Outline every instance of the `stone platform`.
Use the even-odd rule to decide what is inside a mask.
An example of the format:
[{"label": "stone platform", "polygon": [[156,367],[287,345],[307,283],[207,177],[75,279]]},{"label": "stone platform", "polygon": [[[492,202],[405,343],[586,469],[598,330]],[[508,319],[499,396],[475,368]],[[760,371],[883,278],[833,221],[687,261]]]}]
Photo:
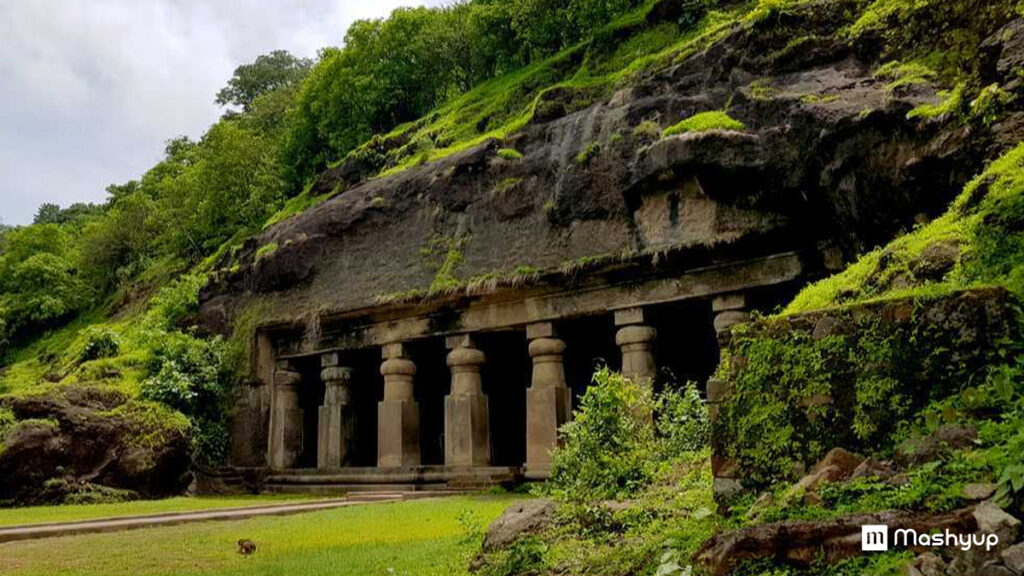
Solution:
[{"label": "stone platform", "polygon": [[331,470],[313,469],[297,469],[275,472],[265,479],[264,491],[274,493],[302,493],[325,494],[356,492],[453,492],[485,489],[496,485],[520,482],[524,478],[522,469],[517,467],[458,467],[437,465],[399,468],[356,467]]}]

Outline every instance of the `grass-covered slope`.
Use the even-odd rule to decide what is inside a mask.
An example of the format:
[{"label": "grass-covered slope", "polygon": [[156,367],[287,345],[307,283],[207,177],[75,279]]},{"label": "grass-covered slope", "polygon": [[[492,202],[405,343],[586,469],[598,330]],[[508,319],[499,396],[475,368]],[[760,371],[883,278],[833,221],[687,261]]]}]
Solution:
[{"label": "grass-covered slope", "polygon": [[939,295],[967,287],[1002,286],[1019,296],[1024,296],[1024,144],[996,160],[969,184],[945,214],[863,257],[841,273],[807,287],[785,308],[785,313],[798,313],[832,306],[907,296]]}]

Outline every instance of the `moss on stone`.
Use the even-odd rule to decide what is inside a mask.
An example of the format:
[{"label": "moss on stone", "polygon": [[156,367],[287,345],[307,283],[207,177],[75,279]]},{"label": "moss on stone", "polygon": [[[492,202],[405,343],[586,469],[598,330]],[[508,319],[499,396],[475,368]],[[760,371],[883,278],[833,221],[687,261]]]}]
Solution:
[{"label": "moss on stone", "polygon": [[688,133],[701,132],[713,130],[718,130],[741,131],[746,129],[744,124],[730,117],[727,112],[720,110],[715,111],[702,112],[681,121],[665,130],[662,136],[667,137]]}]

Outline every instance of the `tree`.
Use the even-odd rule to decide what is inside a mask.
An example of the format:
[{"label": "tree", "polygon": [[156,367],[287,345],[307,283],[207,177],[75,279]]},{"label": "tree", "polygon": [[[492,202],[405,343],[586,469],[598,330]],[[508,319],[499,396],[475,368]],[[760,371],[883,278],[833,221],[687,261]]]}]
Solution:
[{"label": "tree", "polygon": [[237,67],[227,85],[217,93],[215,101],[220,106],[234,105],[248,111],[256,98],[271,91],[293,85],[301,81],[307,74],[312,66],[312,61],[308,59],[298,58],[283,50],[276,50],[268,54],[260,55],[252,64],[244,64]]}]

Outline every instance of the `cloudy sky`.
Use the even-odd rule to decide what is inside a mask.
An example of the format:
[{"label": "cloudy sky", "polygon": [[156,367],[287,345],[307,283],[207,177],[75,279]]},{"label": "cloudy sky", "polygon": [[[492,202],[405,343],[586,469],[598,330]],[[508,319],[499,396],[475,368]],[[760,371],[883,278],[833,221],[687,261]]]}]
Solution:
[{"label": "cloudy sky", "polygon": [[0,0],[0,224],[28,224],[40,203],[102,202],[106,185],[136,178],[160,158],[165,140],[178,135],[200,136],[222,111],[212,103],[217,90],[225,84],[235,67],[273,49],[286,49],[299,56],[313,57],[321,46],[339,45],[348,26],[355,19],[385,16],[400,5],[443,4],[439,0]]}]

